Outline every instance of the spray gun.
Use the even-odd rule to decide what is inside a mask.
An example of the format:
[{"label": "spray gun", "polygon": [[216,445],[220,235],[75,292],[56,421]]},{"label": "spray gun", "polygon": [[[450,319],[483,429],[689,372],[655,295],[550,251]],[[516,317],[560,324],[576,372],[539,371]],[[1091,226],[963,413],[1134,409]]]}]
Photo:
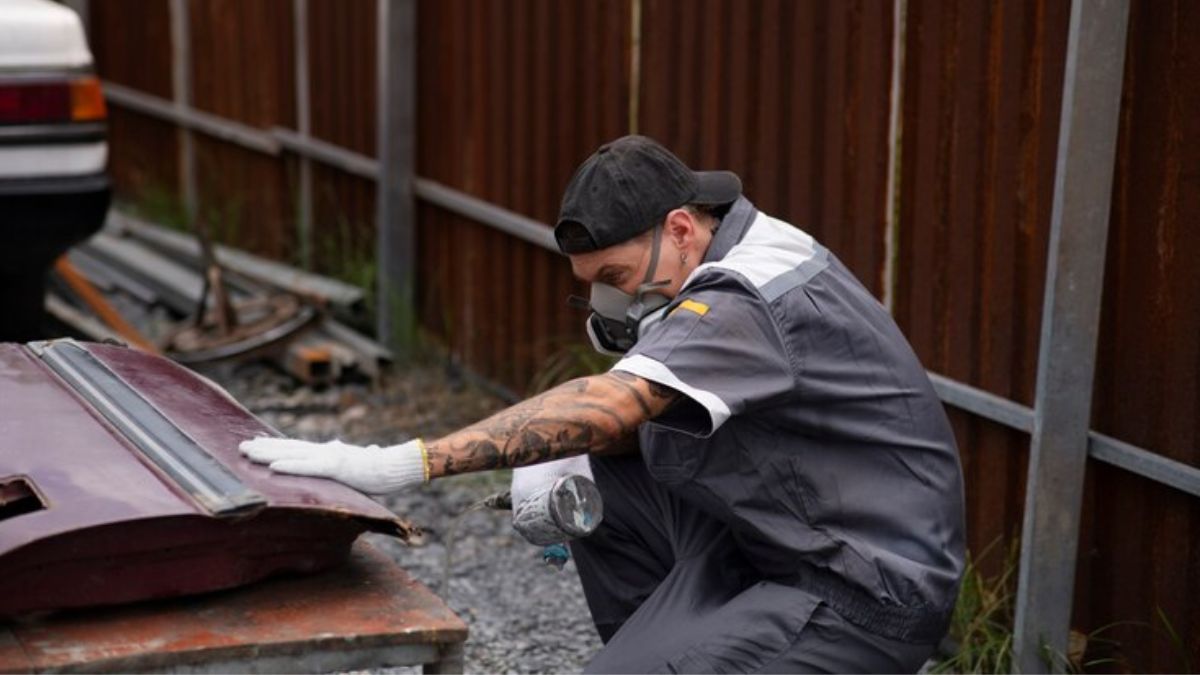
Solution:
[{"label": "spray gun", "polygon": [[[548,487],[533,493],[516,506],[513,516],[513,526],[529,543],[542,546],[543,563],[561,570],[570,557],[567,541],[588,535],[600,525],[603,517],[603,507],[599,489],[590,478],[578,474],[568,474],[559,477]],[[448,589],[458,529],[467,515],[479,509],[514,510],[511,491],[503,491],[492,495],[475,503],[454,518],[446,538],[441,592],[446,593]]]},{"label": "spray gun", "polygon": [[547,488],[532,495],[519,504],[513,505],[510,492],[497,493],[483,501],[487,507],[500,510],[513,510],[513,527],[529,542],[543,547],[543,562],[561,569],[569,558],[569,551],[564,542],[588,535],[598,527],[603,517],[603,506],[599,490],[593,481],[582,475],[573,474],[560,477]]}]

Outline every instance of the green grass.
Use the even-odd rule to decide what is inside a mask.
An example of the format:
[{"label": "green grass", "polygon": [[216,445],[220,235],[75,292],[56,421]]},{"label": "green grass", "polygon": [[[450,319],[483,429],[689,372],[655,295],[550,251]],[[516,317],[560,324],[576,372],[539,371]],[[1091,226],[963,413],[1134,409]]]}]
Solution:
[{"label": "green grass", "polygon": [[[1004,548],[999,570],[990,576],[984,573],[982,563],[990,557],[1001,554],[1000,539],[995,540],[976,556],[968,552],[959,596],[952,618],[948,638],[955,648],[954,653],[937,662],[930,671],[936,673],[1012,673],[1016,667],[1013,660],[1015,599],[1020,551],[1019,540],[1013,537]],[[1086,649],[1104,644],[1118,646],[1115,642],[1103,639],[1101,635],[1111,624],[1086,635],[1072,631],[1072,648],[1064,655],[1048,645],[1042,645],[1039,650],[1041,658],[1049,665],[1051,672],[1081,673],[1086,667],[1110,662],[1105,659],[1082,663]]]},{"label": "green grass", "polygon": [[[1001,553],[1000,540],[993,541],[976,556],[968,553],[959,596],[953,615],[946,644],[952,644],[954,653],[943,657],[930,670],[935,673],[1009,673],[1014,671],[1013,653],[1015,597],[1020,549],[1018,540],[1014,538],[1003,548],[999,571],[989,576],[984,573],[980,563]],[[1121,653],[1121,643],[1108,635],[1117,627],[1140,627],[1167,640],[1177,653],[1179,672],[1193,672],[1186,643],[1161,608],[1156,606],[1156,622],[1117,621],[1083,633],[1072,629],[1068,654],[1061,653],[1047,645],[1040,646],[1040,655],[1053,672],[1080,673],[1103,666],[1113,667],[1122,672],[1140,672],[1144,670],[1129,662]]]},{"label": "green grass", "polygon": [[160,185],[151,185],[142,189],[135,195],[128,195],[120,200],[120,208],[138,217],[173,230],[190,233],[189,220],[184,203],[177,193]]},{"label": "green grass", "polygon": [[978,562],[995,553],[999,540],[992,542],[977,557],[968,552],[958,600],[952,616],[949,637],[957,647],[954,654],[938,662],[931,671],[937,673],[969,672],[974,673],[1012,673],[1013,623],[1014,595],[1019,547],[1014,539],[1005,552],[1000,572],[992,576],[985,576]]},{"label": "green grass", "polygon": [[1161,629],[1179,657],[1179,661],[1181,666],[1180,672],[1187,673],[1194,673],[1189,651],[1185,641],[1179,634],[1160,606],[1156,606],[1156,615],[1162,625]]}]

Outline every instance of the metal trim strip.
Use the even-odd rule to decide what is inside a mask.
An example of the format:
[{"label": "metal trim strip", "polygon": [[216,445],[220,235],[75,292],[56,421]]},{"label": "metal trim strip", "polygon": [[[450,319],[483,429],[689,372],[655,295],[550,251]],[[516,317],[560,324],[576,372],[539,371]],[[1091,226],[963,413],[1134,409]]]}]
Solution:
[{"label": "metal trim strip", "polygon": [[102,122],[74,122],[67,121],[58,123],[44,123],[5,125],[0,125],[0,144],[8,146],[77,144],[98,142],[106,140],[106,124]]},{"label": "metal trim strip", "polygon": [[30,350],[124,436],[142,455],[205,509],[217,516],[234,515],[266,504],[266,498],[246,486],[234,474],[115,373],[73,340],[30,343]]},{"label": "metal trim strip", "polygon": [[0,197],[14,197],[25,198],[36,195],[59,195],[76,196],[107,191],[110,187],[110,178],[105,172],[91,174],[73,175],[51,175],[28,178],[16,178],[0,177]]}]

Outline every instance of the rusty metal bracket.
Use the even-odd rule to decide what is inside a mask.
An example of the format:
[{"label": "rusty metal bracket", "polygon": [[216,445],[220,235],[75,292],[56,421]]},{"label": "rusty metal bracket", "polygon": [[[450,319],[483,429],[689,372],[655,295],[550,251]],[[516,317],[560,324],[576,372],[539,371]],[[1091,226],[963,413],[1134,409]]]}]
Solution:
[{"label": "rusty metal bracket", "polygon": [[241,317],[238,328],[227,334],[211,329],[212,320],[201,326],[186,326],[167,338],[168,350],[167,355],[174,360],[189,365],[248,355],[273,346],[296,334],[318,318],[318,312],[292,296],[279,295],[239,303],[236,308]]}]

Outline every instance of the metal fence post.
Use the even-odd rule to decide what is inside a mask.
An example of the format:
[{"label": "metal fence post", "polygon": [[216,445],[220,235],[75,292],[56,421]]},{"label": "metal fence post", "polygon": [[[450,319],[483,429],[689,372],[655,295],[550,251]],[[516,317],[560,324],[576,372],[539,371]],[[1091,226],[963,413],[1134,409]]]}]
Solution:
[{"label": "metal fence post", "polygon": [[1029,674],[1063,668],[1071,618],[1082,493],[1086,460],[1115,151],[1125,55],[1128,0],[1075,0],[1072,4],[1065,70],[1046,285],[1039,353],[1034,422],[1023,527],[1014,640],[1015,668]]},{"label": "metal fence post", "polygon": [[411,346],[415,331],[415,209],[413,187],[415,174],[416,18],[416,0],[378,0],[378,72],[377,141],[379,168],[376,198],[379,284],[377,328],[380,342],[400,348],[399,353]]},{"label": "metal fence post", "polygon": [[[311,132],[311,123],[308,33],[308,0],[293,0],[293,29],[295,99],[297,134],[304,139],[309,139]],[[312,269],[312,160],[306,155],[300,154],[298,158],[299,168],[297,202],[297,232],[300,261],[304,269]]]},{"label": "metal fence post", "polygon": [[[180,109],[191,109],[191,60],[188,0],[171,0],[169,7],[172,53],[172,96],[175,106]],[[198,202],[194,141],[191,131],[186,128],[179,128],[180,148],[180,183],[185,211],[189,223],[194,222],[197,216]]]},{"label": "metal fence post", "polygon": [[898,278],[897,258],[899,253],[900,173],[903,149],[904,73],[906,50],[908,0],[893,0],[892,57],[888,135],[888,173],[886,183],[884,246],[885,254],[881,273],[882,303],[890,313],[895,311],[895,297]]}]

